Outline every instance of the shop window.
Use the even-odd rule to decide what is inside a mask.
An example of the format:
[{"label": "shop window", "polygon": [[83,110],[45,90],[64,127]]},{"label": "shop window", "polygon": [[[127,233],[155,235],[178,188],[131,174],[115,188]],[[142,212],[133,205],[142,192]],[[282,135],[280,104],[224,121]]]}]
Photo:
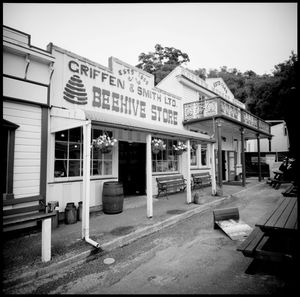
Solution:
[{"label": "shop window", "polygon": [[73,129],[60,131],[55,133],[55,156],[54,177],[64,177],[83,176],[83,145],[82,138],[83,140],[82,132],[82,128],[78,127]]},{"label": "shop window", "polygon": [[[83,141],[82,128],[78,127],[73,129],[61,131],[55,133],[55,162],[54,177],[68,177],[83,176]],[[94,148],[91,148],[91,175],[112,175],[112,152],[104,154]],[[107,135],[112,136],[112,132],[110,132],[92,128],[91,135],[91,139],[95,139],[104,133],[109,134]]]},{"label": "shop window", "polygon": [[177,141],[165,139],[163,139],[163,140],[166,145],[166,150],[161,151],[157,154],[152,153],[152,171],[155,172],[171,172],[178,171],[178,157],[175,153],[172,146],[177,144]]},{"label": "shop window", "polygon": [[201,147],[201,166],[207,166],[207,146],[206,144],[202,144]]},{"label": "shop window", "polygon": [[198,146],[196,142],[191,142],[190,157],[190,166],[197,166],[197,152],[198,154],[197,150]]},{"label": "shop window", "polygon": [[[92,148],[91,155],[91,175],[112,175],[112,152],[106,153],[104,154],[100,151],[94,148]],[[111,131],[107,131],[101,130],[94,128],[92,128],[92,139],[95,139],[101,135],[106,134],[110,137],[112,137],[112,133]]]}]

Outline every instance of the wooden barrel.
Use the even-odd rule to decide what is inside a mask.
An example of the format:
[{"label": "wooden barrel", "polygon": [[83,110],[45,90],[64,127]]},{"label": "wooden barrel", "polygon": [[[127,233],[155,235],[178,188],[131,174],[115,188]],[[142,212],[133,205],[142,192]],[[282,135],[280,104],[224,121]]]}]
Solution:
[{"label": "wooden barrel", "polygon": [[107,214],[115,214],[119,213],[123,211],[124,193],[123,188],[123,184],[118,182],[105,182],[103,185],[103,193],[102,197],[103,207],[103,212]]}]

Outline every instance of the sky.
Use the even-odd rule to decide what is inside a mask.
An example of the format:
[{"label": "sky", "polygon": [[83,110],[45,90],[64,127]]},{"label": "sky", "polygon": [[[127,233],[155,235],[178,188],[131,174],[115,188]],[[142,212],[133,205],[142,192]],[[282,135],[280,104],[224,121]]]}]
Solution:
[{"label": "sky", "polygon": [[109,57],[113,56],[133,66],[138,64],[138,56],[142,53],[154,52],[154,46],[158,43],[165,47],[173,47],[187,53],[191,61],[182,66],[195,70],[199,68],[216,69],[226,65],[228,69],[235,68],[242,72],[251,70],[260,75],[273,73],[274,66],[289,59],[293,50],[297,55],[297,2],[251,3],[176,3],[64,3],[3,3],[3,24],[31,35],[31,44],[45,50],[49,42],[107,67]]}]

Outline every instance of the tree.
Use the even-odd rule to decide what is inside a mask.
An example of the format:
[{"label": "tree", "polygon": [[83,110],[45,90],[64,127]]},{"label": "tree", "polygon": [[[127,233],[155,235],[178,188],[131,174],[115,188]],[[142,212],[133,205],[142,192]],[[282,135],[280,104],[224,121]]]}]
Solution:
[{"label": "tree", "polygon": [[139,55],[138,59],[140,63],[135,66],[147,72],[155,75],[155,85],[160,81],[167,75],[175,68],[185,62],[189,62],[190,60],[187,54],[182,52],[182,51],[173,47],[163,47],[159,44],[155,44],[155,52],[149,52],[148,54],[142,53]]}]

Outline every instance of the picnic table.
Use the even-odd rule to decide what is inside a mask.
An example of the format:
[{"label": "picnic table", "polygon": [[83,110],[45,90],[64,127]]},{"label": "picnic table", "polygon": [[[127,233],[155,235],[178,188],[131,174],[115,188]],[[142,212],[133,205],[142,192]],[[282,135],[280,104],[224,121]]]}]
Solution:
[{"label": "picnic table", "polygon": [[297,252],[296,236],[298,229],[298,225],[297,221],[298,217],[297,207],[298,201],[297,197],[282,197],[276,207],[257,223],[255,224],[255,228],[251,234],[247,238],[238,248],[237,250],[242,252],[245,256],[263,260],[266,260],[280,262],[294,260]]},{"label": "picnic table", "polygon": [[255,225],[261,229],[264,233],[269,235],[273,235],[277,233],[281,235],[295,235],[298,229],[297,218],[297,197],[283,197],[272,211],[268,213],[266,217],[256,224]]},{"label": "picnic table", "polygon": [[289,178],[287,178],[287,175],[283,172],[279,170],[275,170],[274,172],[273,170],[274,176],[273,178],[270,178],[270,186],[271,186],[276,189],[279,189],[281,185],[282,184],[286,183],[290,183],[293,181]]}]

